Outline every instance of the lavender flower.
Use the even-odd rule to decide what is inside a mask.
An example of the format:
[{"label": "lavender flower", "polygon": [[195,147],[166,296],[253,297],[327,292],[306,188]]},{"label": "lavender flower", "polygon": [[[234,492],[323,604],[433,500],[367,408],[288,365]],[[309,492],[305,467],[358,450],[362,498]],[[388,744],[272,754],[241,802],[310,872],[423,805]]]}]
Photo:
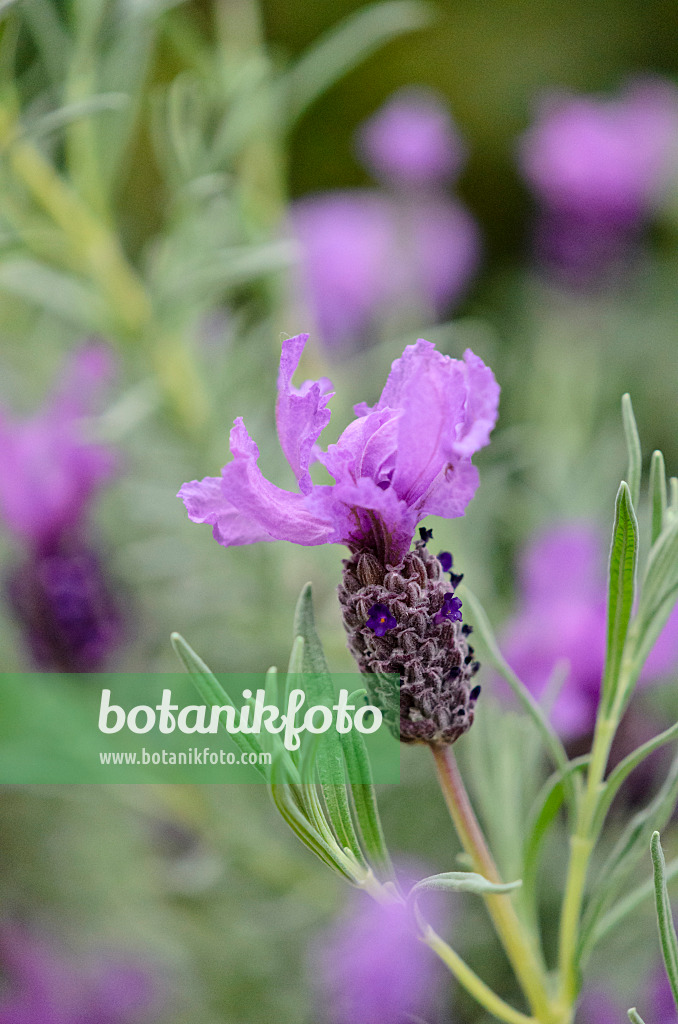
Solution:
[{"label": "lavender flower", "polygon": [[363,161],[376,179],[388,184],[427,189],[445,184],[457,176],[466,159],[466,149],[445,105],[434,91],[422,88],[401,89],[374,115],[358,131],[358,147]]},{"label": "lavender flower", "polygon": [[[570,671],[552,710],[552,721],[562,735],[572,738],[589,732],[595,721],[605,656],[606,628],[606,588],[604,568],[605,543],[593,525],[585,522],[571,522],[552,527],[535,538],[523,554],[519,568],[520,602],[518,612],[505,626],[501,646],[508,662],[533,693],[539,697],[559,662],[566,662]],[[663,674],[678,662],[678,612],[673,612],[646,664],[641,680],[646,682]]]},{"label": "lavender flower", "polygon": [[[463,514],[477,487],[479,477],[470,457],[487,443],[497,415],[499,388],[490,369],[468,349],[462,362],[440,354],[431,343],[421,339],[394,362],[382,395],[375,406],[356,405],[357,417],[325,453],[317,446],[319,435],[329,421],[330,381],[307,381],[297,390],[291,382],[308,337],[302,334],[283,343],[278,384],[277,423],[280,444],[299,485],[296,493],[283,490],[266,481],[257,467],[258,450],[239,417],[231,433],[232,461],[223,468],[222,475],[184,484],[179,493],[193,522],[212,524],[215,540],[226,546],[281,539],[304,545],[344,543],[353,554],[344,564],[344,579],[339,593],[351,649],[362,671],[376,674],[375,697],[393,731],[407,741],[450,743],[470,727],[473,717],[469,683],[478,668],[456,615],[458,607],[445,596],[452,592],[438,559],[427,551],[424,539],[409,550],[417,524],[429,514],[453,518]],[[375,606],[384,606],[398,624],[380,636],[369,623]],[[314,461],[322,463],[336,482],[332,485],[314,485],[309,470]],[[392,692],[392,674],[401,677],[400,693]]]},{"label": "lavender flower", "polygon": [[79,523],[97,488],[111,476],[115,464],[113,454],[108,448],[87,442],[82,430],[82,420],[91,410],[102,387],[111,376],[112,362],[107,349],[99,345],[89,345],[76,352],[71,359],[53,396],[35,416],[27,420],[13,420],[0,409],[0,514],[13,534],[25,542],[34,550],[47,550],[54,547],[63,535]]},{"label": "lavender flower", "polygon": [[0,929],[0,965],[7,982],[0,1000],[0,1024],[139,1024],[155,1019],[160,1008],[157,984],[148,970],[123,957],[97,956],[79,957],[77,961],[67,957],[43,940],[31,935],[21,928],[6,925]]},{"label": "lavender flower", "polygon": [[478,230],[473,218],[459,203],[443,195],[424,196],[407,204],[383,192],[356,189],[323,193],[298,200],[292,207],[292,229],[301,246],[301,285],[313,313],[323,342],[334,351],[365,345],[378,331],[380,324],[412,306],[424,306],[431,316],[439,317],[462,297],[477,267],[480,248]]},{"label": "lavender flower", "polygon": [[80,349],[71,359],[53,396],[33,418],[20,422],[0,412],[0,516],[25,549],[22,559],[10,572],[5,589],[10,603],[25,633],[37,668],[70,671],[94,671],[102,667],[120,631],[121,620],[99,559],[87,537],[86,517],[97,489],[111,477],[116,462],[110,448],[88,442],[82,430],[83,418],[91,411],[102,388],[112,374],[113,364],[107,348],[92,344]]},{"label": "lavender flower", "polygon": [[440,975],[435,960],[417,937],[409,909],[402,903],[378,904],[361,894],[355,894],[348,912],[342,920],[320,938],[311,963],[313,982],[317,992],[319,1020],[326,1024],[404,1024],[415,1016],[427,1015],[433,1008],[437,999]]},{"label": "lavender flower", "polygon": [[653,213],[676,172],[678,127],[678,90],[666,81],[648,79],[631,82],[616,99],[554,95],[544,99],[536,123],[521,140],[519,156],[521,169],[543,209],[537,231],[537,251],[546,263],[569,278],[586,282],[601,275],[629,257],[639,230]]}]

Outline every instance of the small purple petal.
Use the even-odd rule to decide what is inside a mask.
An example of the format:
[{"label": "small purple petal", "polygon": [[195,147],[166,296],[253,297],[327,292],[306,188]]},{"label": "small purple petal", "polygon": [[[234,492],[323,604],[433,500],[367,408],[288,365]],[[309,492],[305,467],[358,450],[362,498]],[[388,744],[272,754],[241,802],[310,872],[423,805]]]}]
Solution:
[{"label": "small purple petal", "polygon": [[446,620],[453,622],[462,620],[462,611],[461,613],[462,601],[451,593],[446,593],[443,599],[443,605],[434,618],[434,623],[439,624]]},{"label": "small purple petal", "polygon": [[443,572],[448,572],[451,570],[453,563],[453,558],[450,552],[440,552],[438,555],[438,559],[441,565]]},{"label": "small purple petal", "polygon": [[372,630],[378,636],[384,636],[387,631],[397,626],[397,621],[385,604],[377,603],[370,608],[369,617],[366,622],[366,626]]}]

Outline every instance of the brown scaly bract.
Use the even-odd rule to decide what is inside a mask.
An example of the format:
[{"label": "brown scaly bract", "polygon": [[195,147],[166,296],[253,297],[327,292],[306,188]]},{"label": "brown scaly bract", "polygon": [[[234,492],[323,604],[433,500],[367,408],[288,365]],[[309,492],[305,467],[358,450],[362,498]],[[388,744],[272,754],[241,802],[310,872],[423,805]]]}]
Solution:
[{"label": "brown scaly bract", "polygon": [[[479,667],[459,621],[434,621],[452,587],[445,577],[438,558],[428,552],[424,542],[419,541],[397,566],[385,566],[370,552],[362,552],[343,562],[343,581],[338,590],[350,650],[363,673],[368,673],[367,685],[370,699],[381,711],[391,731],[404,742],[423,742],[438,746],[451,744],[473,724],[475,700],[479,692],[472,680]],[[371,609],[378,604],[386,605],[398,624],[380,637],[366,625]]]}]

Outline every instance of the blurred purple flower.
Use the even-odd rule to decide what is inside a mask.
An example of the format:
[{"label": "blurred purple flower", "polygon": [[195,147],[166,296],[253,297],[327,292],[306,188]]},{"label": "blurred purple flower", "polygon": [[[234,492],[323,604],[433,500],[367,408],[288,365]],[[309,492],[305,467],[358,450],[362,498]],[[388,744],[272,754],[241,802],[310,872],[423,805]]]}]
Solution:
[{"label": "blurred purple flower", "polygon": [[[468,349],[462,362],[437,352],[433,344],[420,339],[395,360],[379,401],[372,409],[363,403],[355,407],[357,417],[344,431],[337,442],[323,452],[316,443],[329,418],[330,381],[307,381],[298,389],[291,384],[308,336],[301,335],[283,342],[278,382],[277,423],[280,444],[299,485],[297,493],[283,490],[266,481],[257,466],[259,452],[240,417],[235,420],[230,439],[233,460],[222,469],[222,475],[184,484],[179,493],[193,522],[212,524],[215,540],[226,546],[281,539],[304,545],[344,543],[353,551],[374,551],[384,564],[398,564],[409,548],[417,524],[429,514],[452,518],[462,516],[478,485],[478,475],[470,457],[487,443],[497,415],[499,388],[490,369]],[[309,470],[314,461],[322,463],[336,482],[332,485],[314,485]]]},{"label": "blurred purple flower", "polygon": [[465,158],[465,148],[442,101],[431,91],[414,89],[399,92],[358,131],[358,146],[366,164],[386,190],[343,190],[305,197],[292,205],[292,228],[301,245],[301,286],[318,325],[322,341],[330,348],[348,350],[370,342],[382,324],[415,311],[438,320],[461,298],[477,268],[480,254],[480,235],[474,219],[459,202],[445,194],[444,187],[460,170]]},{"label": "blurred purple flower", "polygon": [[114,366],[110,351],[101,344],[88,344],[73,354],[52,396],[31,419],[15,420],[0,410],[0,515],[25,548],[23,558],[10,572],[5,589],[12,608],[25,633],[36,667],[46,670],[71,671],[95,671],[101,668],[120,634],[121,618],[112,596],[101,563],[87,538],[87,516],[95,492],[114,473],[115,455],[108,447],[88,441],[83,428],[85,416],[92,414],[102,390],[112,376]]},{"label": "blurred purple flower", "polygon": [[[636,1006],[642,1018],[649,1024],[678,1024],[678,1014],[665,970],[662,965],[656,969],[640,991],[633,996],[632,1004]],[[577,1024],[616,1024],[627,1019],[626,1006],[604,989],[596,988],[585,992],[578,1007]]]},{"label": "blurred purple flower", "polygon": [[135,1024],[155,1019],[160,1009],[160,995],[157,981],[149,970],[126,958],[101,954],[94,956],[80,956],[77,960],[69,958],[42,939],[37,938],[19,927],[5,925],[0,930],[0,968],[7,979],[0,1000],[0,1024]]},{"label": "blurred purple flower", "polygon": [[539,255],[558,272],[584,280],[595,278],[629,258],[638,232],[657,207],[678,168],[678,90],[670,83],[655,78],[630,82],[616,98],[553,95],[545,98],[536,122],[521,140],[519,155],[521,170],[542,207],[536,242]]},{"label": "blurred purple flower", "polygon": [[478,265],[480,248],[479,233],[474,220],[461,204],[441,194],[404,204],[385,193],[367,190],[344,190],[306,197],[292,205],[292,228],[301,245],[301,282],[324,344],[333,349],[356,347],[367,342],[381,323],[409,307],[423,306],[428,314],[438,319],[461,298]]},{"label": "blurred purple flower", "polygon": [[[593,727],[598,703],[605,655],[606,629],[606,588],[604,562],[606,548],[598,530],[589,523],[575,521],[552,527],[538,535],[524,552],[519,565],[519,610],[503,629],[501,647],[507,661],[535,696],[540,696],[559,662],[567,662],[570,671],[552,710],[552,719],[560,734],[572,738],[586,733]],[[678,659],[678,612],[676,608],[659,638],[642,672],[641,682],[657,678],[676,666]]]},{"label": "blurred purple flower", "polygon": [[387,103],[361,126],[357,136],[359,152],[365,165],[377,179],[388,185],[431,188],[449,183],[459,173],[466,159],[466,148],[444,104],[434,91],[423,88],[406,88],[395,93]]},{"label": "blurred purple flower", "polygon": [[41,410],[28,420],[14,420],[0,409],[0,512],[10,530],[36,550],[52,548],[65,532],[78,525],[96,489],[111,476],[115,460],[110,449],[88,442],[82,430],[82,419],[91,412],[102,387],[111,375],[113,366],[109,351],[101,345],[87,345],[73,355],[54,394]]},{"label": "blurred purple flower", "polygon": [[411,1020],[411,1015],[427,1015],[435,1006],[440,989],[438,964],[430,951],[418,938],[409,908],[400,903],[380,904],[356,893],[345,917],[320,938],[313,951],[311,966],[313,982],[317,995],[319,1019],[325,1024],[403,1024]]}]

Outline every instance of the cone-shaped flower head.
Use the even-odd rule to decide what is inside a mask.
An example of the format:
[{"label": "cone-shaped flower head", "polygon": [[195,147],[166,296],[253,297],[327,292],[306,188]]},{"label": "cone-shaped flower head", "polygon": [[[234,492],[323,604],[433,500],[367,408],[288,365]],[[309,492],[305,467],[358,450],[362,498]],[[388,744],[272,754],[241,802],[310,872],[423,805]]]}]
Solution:
[{"label": "cone-shaped flower head", "polygon": [[[304,545],[344,543],[354,556],[344,563],[344,582],[339,591],[351,648],[362,671],[376,673],[376,697],[394,731],[404,740],[449,743],[469,727],[472,718],[471,679],[477,668],[460,622],[460,605],[437,557],[429,554],[423,540],[409,551],[417,524],[429,514],[452,518],[462,516],[478,485],[478,475],[470,457],[487,443],[497,415],[499,388],[490,369],[468,349],[462,362],[443,355],[421,338],[396,359],[377,405],[356,405],[357,417],[325,453],[316,442],[329,420],[329,381],[307,381],[298,389],[290,383],[308,336],[303,335],[284,341],[278,381],[277,423],[280,445],[299,483],[296,493],[283,490],[266,481],[257,466],[258,450],[240,418],[231,432],[232,461],[223,468],[222,475],[184,484],[179,493],[193,522],[211,523],[216,541],[226,546],[281,539]],[[332,485],[314,483],[309,472],[313,462],[322,462],[336,482]],[[400,692],[393,693],[393,673],[401,679]]]}]

